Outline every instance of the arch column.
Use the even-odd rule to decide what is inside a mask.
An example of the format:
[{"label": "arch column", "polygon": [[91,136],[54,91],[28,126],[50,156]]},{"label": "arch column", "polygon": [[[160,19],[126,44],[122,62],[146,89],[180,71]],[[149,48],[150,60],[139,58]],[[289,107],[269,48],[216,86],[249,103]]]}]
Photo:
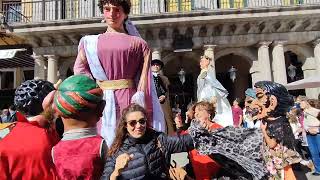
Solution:
[{"label": "arch column", "polygon": [[57,75],[58,67],[58,56],[54,55],[48,55],[46,56],[48,59],[48,67],[47,74],[48,72],[47,79],[47,80],[53,83],[56,83],[58,79],[58,73]]},{"label": "arch column", "polygon": [[[317,39],[317,40],[313,42],[314,48],[314,55],[316,66],[316,73],[319,77],[320,75],[320,39]],[[317,91],[319,95],[320,93],[320,88],[317,88]]]},{"label": "arch column", "polygon": [[217,45],[204,45],[204,55],[205,55],[212,59],[211,63],[210,61],[210,67],[208,68],[211,68],[211,71],[215,79],[216,77],[215,62],[214,54],[214,50],[216,46]]},{"label": "arch column", "polygon": [[59,72],[58,79],[59,79],[63,80],[67,78],[67,71],[70,69],[73,73],[73,68],[75,61],[76,57],[70,57],[66,58],[59,58],[58,71]]},{"label": "arch column", "polygon": [[274,45],[272,52],[272,64],[273,76],[274,82],[276,82],[284,85],[287,84],[287,77],[285,61],[284,53],[284,49],[283,45],[285,44],[285,41],[275,41],[273,47]]},{"label": "arch column", "polygon": [[258,57],[260,73],[261,74],[260,78],[262,78],[259,80],[265,80],[272,81],[271,67],[270,63],[269,50],[269,45],[272,43],[268,41],[263,41],[258,44]]},{"label": "arch column", "polygon": [[41,55],[35,55],[31,56],[34,58],[34,63],[35,61],[34,68],[34,79],[43,79],[44,81],[45,77],[45,60],[43,56]]},{"label": "arch column", "polygon": [[252,82],[252,87],[254,87],[254,84],[259,81],[261,80],[261,76],[258,70],[259,65],[258,63],[260,62],[256,61],[253,61],[252,66],[250,69],[249,73],[251,74]]},{"label": "arch column", "polygon": [[[306,60],[303,66],[302,67],[303,73],[305,78],[311,77],[317,75],[316,65],[315,58],[309,57],[311,58],[306,58]],[[317,99],[319,91],[318,93],[319,88],[307,88],[305,89],[306,95],[307,97]]]},{"label": "arch column", "polygon": [[20,86],[23,81],[23,71],[21,67],[17,67],[16,69],[15,67],[14,78],[14,88],[16,88]]},{"label": "arch column", "polygon": [[318,74],[319,76],[320,74],[320,39],[317,39],[317,40],[313,42],[314,48],[314,57],[316,62],[316,66]]}]

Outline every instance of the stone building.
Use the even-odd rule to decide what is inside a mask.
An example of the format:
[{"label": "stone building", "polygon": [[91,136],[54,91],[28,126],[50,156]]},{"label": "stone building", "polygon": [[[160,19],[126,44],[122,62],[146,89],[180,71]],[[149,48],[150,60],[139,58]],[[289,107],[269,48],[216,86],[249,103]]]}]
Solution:
[{"label": "stone building", "polygon": [[[141,35],[148,43],[152,51],[153,58],[161,59],[164,63],[164,74],[168,76],[172,83],[172,95],[183,93],[183,98],[194,98],[197,76],[200,70],[198,66],[200,56],[206,54],[214,59],[214,64],[217,79],[230,91],[230,100],[236,97],[243,97],[245,89],[260,80],[270,80],[284,84],[309,76],[320,75],[320,0],[132,0],[133,7],[130,18],[137,27]],[[63,79],[73,74],[73,65],[76,57],[79,40],[83,35],[101,33],[106,30],[106,25],[102,21],[101,14],[97,5],[99,0],[22,0],[15,3],[2,0],[2,13],[7,16],[7,33],[16,35],[25,40],[23,43],[32,47],[34,63],[34,78],[47,79],[52,82],[56,82],[59,78]],[[320,92],[318,88],[304,90],[307,96],[316,98]],[[182,68],[186,73],[186,82],[182,87],[177,74]],[[234,82],[229,78],[232,65],[237,70]],[[293,67],[295,75],[288,75],[288,66]],[[15,11],[8,7],[13,7]]]}]

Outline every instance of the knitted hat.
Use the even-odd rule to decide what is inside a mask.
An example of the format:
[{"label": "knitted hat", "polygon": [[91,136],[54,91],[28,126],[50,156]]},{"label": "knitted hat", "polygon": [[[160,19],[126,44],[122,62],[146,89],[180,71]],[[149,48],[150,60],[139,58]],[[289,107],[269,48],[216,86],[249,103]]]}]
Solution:
[{"label": "knitted hat", "polygon": [[43,111],[42,104],[43,101],[48,94],[55,89],[53,84],[51,82],[43,80],[38,80],[32,79],[34,80],[28,80],[22,83],[15,91],[14,104],[17,110],[21,111],[26,114],[29,115],[34,116],[39,114]]}]

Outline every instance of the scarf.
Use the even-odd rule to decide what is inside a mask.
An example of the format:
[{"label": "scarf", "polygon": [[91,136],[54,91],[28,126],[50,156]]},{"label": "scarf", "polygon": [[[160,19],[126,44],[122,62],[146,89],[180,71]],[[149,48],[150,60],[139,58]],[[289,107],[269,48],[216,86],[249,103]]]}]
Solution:
[{"label": "scarf", "polygon": [[189,133],[193,139],[195,147],[199,153],[204,155],[208,155],[221,165],[224,170],[229,173],[231,177],[234,177],[238,179],[251,179],[258,180],[267,178],[268,172],[263,161],[262,153],[263,137],[260,129],[254,129],[236,128],[229,126],[225,128],[216,129],[210,132],[202,127],[200,125],[197,121],[193,121],[188,129]]}]

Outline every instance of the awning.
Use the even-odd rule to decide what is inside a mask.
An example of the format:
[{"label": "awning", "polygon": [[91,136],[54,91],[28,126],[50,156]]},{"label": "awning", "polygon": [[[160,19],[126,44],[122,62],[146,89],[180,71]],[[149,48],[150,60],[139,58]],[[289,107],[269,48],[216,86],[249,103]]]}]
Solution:
[{"label": "awning", "polygon": [[31,57],[32,53],[32,49],[30,46],[23,44],[24,40],[16,36],[11,33],[7,33],[3,32],[0,31],[0,69],[8,68],[23,67],[33,67],[34,65],[34,59]]},{"label": "awning", "polygon": [[0,32],[0,46],[14,45],[23,44],[24,42],[25,41],[21,38],[10,33],[2,32]]},{"label": "awning", "polygon": [[21,51],[25,51],[28,50],[24,48],[22,49],[0,49],[0,59],[7,59],[14,58],[17,52]]},{"label": "awning", "polygon": [[16,50],[18,51],[10,51],[10,53],[14,53],[14,57],[12,57],[12,54],[7,55],[13,58],[9,58],[1,59],[0,57],[0,69],[8,68],[25,67],[34,67],[34,60],[31,55],[28,51],[22,51]]},{"label": "awning", "polygon": [[300,80],[290,83],[284,86],[289,90],[303,89],[308,88],[316,88],[320,87],[320,76],[318,75],[319,76],[314,76],[310,77]]}]

